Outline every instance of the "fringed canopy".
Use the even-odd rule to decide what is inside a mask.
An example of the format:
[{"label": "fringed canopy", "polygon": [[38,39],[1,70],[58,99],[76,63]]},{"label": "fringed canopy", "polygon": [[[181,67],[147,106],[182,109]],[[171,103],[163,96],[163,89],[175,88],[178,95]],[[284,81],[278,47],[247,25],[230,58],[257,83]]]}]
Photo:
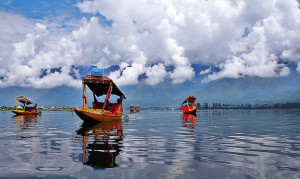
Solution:
[{"label": "fringed canopy", "polygon": [[[29,99],[24,97],[25,96],[21,96],[17,98],[18,101],[24,104],[26,103],[27,105],[34,104],[39,105],[37,103]],[[26,102],[27,100],[27,104]]]},{"label": "fringed canopy", "polygon": [[113,80],[106,76],[101,76],[87,75],[83,77],[83,81],[97,97],[107,94],[110,84],[112,84],[112,89],[111,94],[113,94],[124,98],[125,99],[126,99],[125,95],[123,93],[117,86],[113,81]]}]

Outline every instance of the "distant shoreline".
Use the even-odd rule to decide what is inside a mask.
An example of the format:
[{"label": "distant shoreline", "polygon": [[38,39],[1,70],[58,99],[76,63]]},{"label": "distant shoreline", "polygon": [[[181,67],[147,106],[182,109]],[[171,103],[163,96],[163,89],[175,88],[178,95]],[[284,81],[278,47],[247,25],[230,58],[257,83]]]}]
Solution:
[{"label": "distant shoreline", "polygon": [[[201,103],[197,103],[197,109],[200,110],[257,110],[276,109],[300,109],[300,102],[286,102],[288,103],[284,103],[264,104],[237,104],[239,105],[234,104],[230,104],[214,103],[210,104],[206,103],[200,104]],[[158,107],[154,106],[144,107],[142,105],[141,110],[181,110],[181,107]]]},{"label": "distant shoreline", "polygon": [[[278,109],[300,109],[300,102],[287,102],[285,103],[262,104],[232,104],[212,103],[211,104],[205,103],[197,103],[197,109],[200,110],[257,110]],[[164,106],[142,106],[141,104],[141,110],[181,110],[180,106],[176,107]],[[39,110],[44,111],[68,111],[68,109],[74,109],[71,107],[45,107],[41,108],[38,108]],[[17,107],[13,106],[8,107],[4,106],[0,106],[0,111],[6,111],[13,110]],[[129,111],[129,106],[127,106],[123,108]]]}]

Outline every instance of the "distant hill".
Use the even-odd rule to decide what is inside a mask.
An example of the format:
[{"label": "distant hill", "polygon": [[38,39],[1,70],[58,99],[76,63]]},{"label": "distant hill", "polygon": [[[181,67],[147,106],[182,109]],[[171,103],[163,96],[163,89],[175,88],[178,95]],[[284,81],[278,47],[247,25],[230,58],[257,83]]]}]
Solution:
[{"label": "distant hill", "polygon": [[[241,104],[250,103],[254,104],[284,102],[289,101],[292,99],[300,98],[300,93],[296,90],[300,91],[300,79],[298,74],[297,74],[286,77],[267,78],[255,77],[251,77],[235,79],[231,79],[227,78],[214,81],[207,83],[201,83],[201,79],[195,79],[195,81],[179,85],[168,83],[161,84],[154,87],[143,84],[132,86],[122,87],[128,98],[127,103],[140,104],[168,106],[172,105],[173,106],[180,105],[183,100],[191,93],[195,95],[200,103],[211,103],[215,102],[233,104]],[[294,97],[290,95],[294,93]]]},{"label": "distant hill", "polygon": [[71,106],[69,107],[77,106],[81,104],[82,98],[82,89],[76,88],[67,87],[63,86],[64,87],[60,87],[48,89],[23,88],[19,87],[0,88],[0,105],[10,106],[15,105],[16,98],[21,95],[23,95],[26,97],[35,101],[42,106]]},{"label": "distant hill", "polygon": [[41,105],[46,106],[60,106],[73,107],[82,106],[82,89],[78,88],[65,87],[64,85],[64,87],[60,87],[52,89],[47,90],[47,93],[43,93],[37,98],[36,99]]},{"label": "distant hill", "polygon": [[294,93],[297,87],[289,85],[289,82],[281,78],[268,78],[250,77],[252,78],[228,79],[223,79],[211,82],[205,86],[202,90],[199,90],[196,94],[202,102],[206,102],[210,103],[215,102],[227,103],[231,104],[238,103],[266,103],[281,102],[286,100],[289,94]]},{"label": "distant hill", "polygon": [[300,90],[298,90],[294,92],[286,98],[286,101],[291,102],[300,102]]},{"label": "distant hill", "polygon": [[190,88],[191,84],[187,83],[186,85],[178,85],[174,84],[167,82],[169,83],[164,83],[154,86],[150,86],[145,84],[141,84],[137,85],[121,87],[126,95],[127,99],[124,102],[129,105],[131,104],[135,105],[137,104],[141,105],[160,106],[176,106],[180,103],[188,96],[190,92]]},{"label": "distant hill", "polygon": [[[267,78],[252,77],[236,79],[222,79],[203,84],[200,77],[196,78],[191,82],[187,82],[182,84],[172,84],[169,80],[155,86],[151,86],[141,83],[137,85],[119,86],[119,88],[123,91],[127,98],[124,102],[124,106],[126,107],[130,105],[153,106],[171,106],[173,107],[180,106],[181,102],[191,93],[197,97],[197,101],[201,103],[213,103],[240,104],[253,103],[251,104],[262,103],[291,102],[295,101],[300,102],[300,79],[299,74],[294,74],[287,77]],[[68,106],[73,107],[78,106],[82,106],[82,89],[63,86],[58,88],[46,89],[22,88],[18,87],[0,88],[0,105],[7,105],[5,106],[15,105],[15,98],[22,94],[44,106]],[[91,105],[92,95],[87,89],[88,105]]]}]

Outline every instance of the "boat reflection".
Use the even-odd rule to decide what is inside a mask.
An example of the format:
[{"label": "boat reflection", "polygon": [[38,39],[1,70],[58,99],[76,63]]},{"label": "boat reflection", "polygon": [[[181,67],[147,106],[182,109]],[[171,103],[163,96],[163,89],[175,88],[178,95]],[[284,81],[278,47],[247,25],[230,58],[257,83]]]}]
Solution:
[{"label": "boat reflection", "polygon": [[194,114],[184,114],[183,112],[182,117],[182,126],[189,129],[188,131],[190,132],[194,132],[194,130],[197,125],[197,116]]},{"label": "boat reflection", "polygon": [[15,119],[16,121],[17,130],[19,128],[23,131],[29,130],[30,129],[36,126],[37,120],[37,115],[16,115],[12,116],[12,119]]},{"label": "boat reflection", "polygon": [[135,111],[135,107],[132,105],[130,105],[130,113],[134,113]]},{"label": "boat reflection", "polygon": [[19,137],[23,139],[29,138],[36,137],[34,134],[34,131],[37,125],[37,115],[15,115],[11,118],[15,120],[18,136]]},{"label": "boat reflection", "polygon": [[82,148],[83,152],[82,161],[83,164],[91,167],[95,170],[108,168],[112,168],[117,166],[116,161],[116,156],[120,153],[122,145],[120,143],[123,139],[123,128],[121,119],[116,121],[102,122],[97,124],[83,123],[81,127],[77,132],[78,134],[83,136],[83,144]]}]

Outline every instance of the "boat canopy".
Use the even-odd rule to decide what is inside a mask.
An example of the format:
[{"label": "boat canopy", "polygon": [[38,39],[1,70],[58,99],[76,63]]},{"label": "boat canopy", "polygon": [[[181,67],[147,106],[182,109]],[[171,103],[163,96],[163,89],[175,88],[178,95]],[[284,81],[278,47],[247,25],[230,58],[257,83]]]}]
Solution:
[{"label": "boat canopy", "polygon": [[109,89],[110,83],[112,88],[111,94],[113,94],[121,97],[125,99],[126,99],[125,95],[123,93],[117,86],[113,81],[113,80],[106,76],[99,76],[91,75],[87,75],[83,77],[83,83],[87,85],[94,94],[98,97],[104,95],[106,95]]},{"label": "boat canopy", "polygon": [[196,99],[193,95],[190,95],[189,97],[185,99],[182,103],[182,105],[185,103],[190,102],[188,103],[193,103],[197,100]]},{"label": "boat canopy", "polygon": [[21,96],[17,98],[18,101],[24,104],[26,103],[28,105],[32,104],[39,105],[37,103],[29,99],[24,97],[25,96]]}]

